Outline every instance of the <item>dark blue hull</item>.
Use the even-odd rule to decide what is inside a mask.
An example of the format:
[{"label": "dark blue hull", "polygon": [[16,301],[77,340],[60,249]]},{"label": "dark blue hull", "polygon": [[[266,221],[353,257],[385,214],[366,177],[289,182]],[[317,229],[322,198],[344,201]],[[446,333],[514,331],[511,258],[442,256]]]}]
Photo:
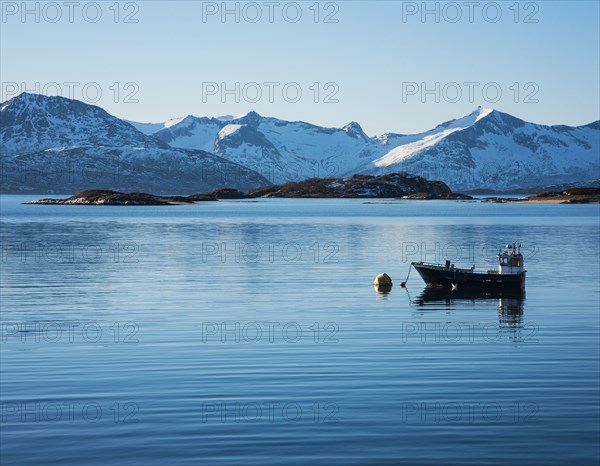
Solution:
[{"label": "dark blue hull", "polygon": [[495,292],[506,291],[512,293],[525,291],[525,282],[526,272],[511,274],[485,273],[472,271],[473,270],[438,266],[421,263],[411,263],[429,287],[436,287],[449,289],[466,290],[477,290]]}]

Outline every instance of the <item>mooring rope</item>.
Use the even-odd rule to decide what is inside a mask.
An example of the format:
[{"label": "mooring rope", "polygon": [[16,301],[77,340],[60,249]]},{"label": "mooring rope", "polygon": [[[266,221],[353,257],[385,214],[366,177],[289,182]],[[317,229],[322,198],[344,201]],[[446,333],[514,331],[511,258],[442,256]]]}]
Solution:
[{"label": "mooring rope", "polygon": [[405,280],[406,281],[401,282],[401,287],[405,288],[406,286],[406,284],[409,278],[412,267],[413,264],[411,262],[411,266],[410,264],[408,274],[407,276]]}]

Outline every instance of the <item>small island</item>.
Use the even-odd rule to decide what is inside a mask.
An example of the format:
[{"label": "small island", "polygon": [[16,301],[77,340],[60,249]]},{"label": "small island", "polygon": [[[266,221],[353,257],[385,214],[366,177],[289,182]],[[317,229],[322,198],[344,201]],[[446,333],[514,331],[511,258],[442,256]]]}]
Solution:
[{"label": "small island", "polygon": [[[184,196],[174,196],[158,195],[140,192],[125,193],[108,190],[84,190],[68,198],[62,199],[47,198],[29,202],[27,204],[97,205],[140,206],[183,205],[207,201],[265,198],[391,198],[415,200],[474,200],[471,196],[454,192],[442,181],[429,181],[424,178],[406,173],[392,173],[380,176],[356,175],[346,178],[310,179],[298,182],[290,182],[280,185],[271,185],[255,189],[246,193],[230,188],[221,188],[205,193],[201,193]],[[483,202],[506,203],[550,203],[571,204],[600,203],[600,187],[581,187],[555,191],[548,191],[521,198],[492,197],[479,199]]]},{"label": "small island", "polygon": [[346,178],[317,178],[296,182],[291,182],[281,185],[273,185],[252,190],[248,193],[249,197],[303,198],[396,198],[419,199],[472,199],[471,197],[463,194],[453,193],[447,185],[440,181],[429,181],[422,177],[402,172],[378,176],[358,175]]},{"label": "small island", "polygon": [[65,199],[48,198],[29,202],[27,204],[97,205],[142,206],[173,205],[192,204],[199,201],[216,201],[222,199],[285,198],[393,198],[416,199],[473,199],[469,196],[453,192],[445,183],[438,181],[429,181],[424,178],[406,173],[393,173],[380,176],[357,175],[347,178],[310,179],[299,182],[291,182],[281,185],[271,185],[243,193],[235,189],[221,188],[205,193],[194,194],[187,196],[164,196],[138,192],[125,193],[108,190],[85,190]]},{"label": "small island", "polygon": [[512,198],[494,197],[482,199],[485,202],[508,203],[517,203],[572,204],[579,204],[600,203],[600,187],[581,187],[555,191],[549,191],[543,192],[522,198]]},{"label": "small island", "polygon": [[118,192],[110,190],[87,190],[81,191],[71,197],[63,199],[48,198],[24,203],[27,204],[48,204],[71,205],[101,205],[124,206],[148,206],[179,205],[192,204],[199,201],[216,201],[220,199],[239,199],[248,197],[245,194],[233,189],[223,188],[206,193],[196,194],[188,196],[164,196],[138,192],[126,193]]}]

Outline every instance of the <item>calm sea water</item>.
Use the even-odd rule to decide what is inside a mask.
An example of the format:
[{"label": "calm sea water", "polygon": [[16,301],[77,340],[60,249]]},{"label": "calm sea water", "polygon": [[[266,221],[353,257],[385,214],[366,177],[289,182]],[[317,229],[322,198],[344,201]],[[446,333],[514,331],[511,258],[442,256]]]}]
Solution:
[{"label": "calm sea water", "polygon": [[[590,205],[515,205],[438,201],[288,200],[228,201],[169,207],[109,207],[21,205],[32,196],[2,196],[1,329],[1,465],[35,465],[402,464],[597,465],[600,456],[599,369],[599,206]],[[406,290],[401,288],[411,261],[422,260],[492,268],[496,249],[514,239],[522,242],[528,271],[526,300],[423,295],[424,284],[413,270]],[[396,285],[388,295],[376,294],[371,283],[380,271],[391,275]]]}]

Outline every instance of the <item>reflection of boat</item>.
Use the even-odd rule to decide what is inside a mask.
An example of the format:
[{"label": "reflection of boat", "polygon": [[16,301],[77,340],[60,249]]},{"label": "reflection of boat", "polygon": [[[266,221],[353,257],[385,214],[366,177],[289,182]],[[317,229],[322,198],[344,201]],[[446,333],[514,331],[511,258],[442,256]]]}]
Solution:
[{"label": "reflection of boat", "polygon": [[473,289],[467,290],[458,288],[453,290],[449,290],[445,288],[426,287],[418,297],[412,302],[422,308],[428,307],[430,305],[443,304],[450,307],[460,307],[464,308],[473,306],[479,304],[497,305],[499,323],[510,327],[520,325],[522,321],[524,305],[523,295],[517,290],[487,291],[480,289]]},{"label": "reflection of boat", "polygon": [[519,326],[521,324],[523,315],[523,300],[518,298],[500,298],[498,305],[498,314],[499,322],[502,324]]},{"label": "reflection of boat", "polygon": [[467,300],[472,301],[496,299],[503,299],[509,301],[512,299],[522,301],[522,293],[518,290],[511,289],[503,290],[493,290],[489,291],[481,288],[467,289],[463,288],[449,289],[441,287],[426,287],[415,301],[416,303],[420,304],[428,302],[444,301],[448,302],[460,300]]},{"label": "reflection of boat", "polygon": [[497,252],[498,270],[489,270],[485,272],[477,272],[474,267],[466,269],[456,267],[448,259],[444,265],[415,262],[411,263],[429,287],[436,287],[458,291],[478,289],[489,292],[499,292],[524,294],[526,272],[524,268],[524,262],[520,247],[515,242],[511,245],[507,245],[506,250]]}]

